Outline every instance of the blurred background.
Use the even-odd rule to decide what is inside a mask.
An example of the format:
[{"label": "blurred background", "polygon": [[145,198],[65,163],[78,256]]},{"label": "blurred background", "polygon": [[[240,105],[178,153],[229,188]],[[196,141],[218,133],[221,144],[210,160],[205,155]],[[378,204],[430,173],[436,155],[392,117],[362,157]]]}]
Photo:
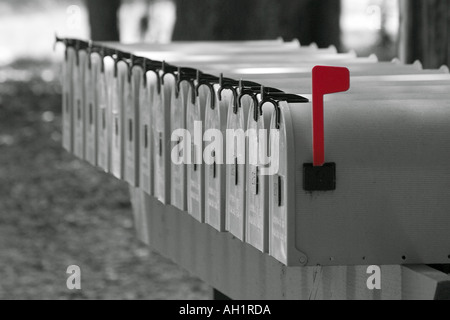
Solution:
[{"label": "blurred background", "polygon": [[[129,195],[127,186],[66,154],[61,147],[60,87],[58,58],[53,52],[55,35],[97,40],[165,43],[174,40],[247,40],[283,38],[287,40],[297,39],[304,45],[315,43],[320,47],[336,46],[340,52],[353,50],[363,57],[375,52],[381,61],[398,57],[407,63],[419,59],[425,67],[436,68],[449,63],[450,14],[450,0],[183,0],[0,0],[0,281],[0,299],[211,299],[211,289],[155,253],[151,253],[135,239]],[[71,292],[66,289],[66,268],[73,264],[81,266],[83,291]]]}]

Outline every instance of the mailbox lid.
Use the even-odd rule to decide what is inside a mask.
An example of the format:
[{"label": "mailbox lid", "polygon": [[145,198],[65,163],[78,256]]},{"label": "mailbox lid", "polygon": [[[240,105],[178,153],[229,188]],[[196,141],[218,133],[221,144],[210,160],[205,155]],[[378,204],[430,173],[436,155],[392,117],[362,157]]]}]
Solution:
[{"label": "mailbox lid", "polygon": [[[246,193],[246,242],[263,252],[268,252],[269,248],[268,229],[269,202],[268,191],[268,175],[263,174],[266,165],[262,160],[261,155],[267,155],[270,129],[270,121],[273,111],[273,107],[270,103],[266,103],[262,106],[262,110],[256,122],[254,116],[254,109],[258,107],[252,103],[249,112],[247,129],[248,135],[246,150],[247,150],[247,163],[246,182],[247,186]],[[261,139],[265,136],[265,140]]]},{"label": "mailbox lid", "polygon": [[143,80],[143,69],[139,66],[134,66],[132,68],[127,87],[129,89],[125,93],[128,97],[124,106],[125,112],[125,124],[126,130],[124,142],[125,142],[125,180],[132,186],[137,187],[140,185],[139,176],[139,154],[140,132],[139,128],[140,110],[140,90]]},{"label": "mailbox lid", "polygon": [[85,156],[85,110],[86,96],[85,87],[87,63],[87,52],[84,50],[78,50],[76,54],[75,64],[73,69],[74,85],[74,115],[73,119],[74,127],[74,145],[73,154],[79,158],[84,160]]},{"label": "mailbox lid", "polygon": [[290,176],[288,168],[288,157],[294,152],[291,146],[287,143],[293,141],[292,136],[287,137],[287,133],[292,130],[292,123],[289,123],[290,117],[288,104],[285,102],[280,102],[279,107],[281,111],[279,120],[278,129],[277,126],[275,112],[272,116],[270,125],[272,138],[271,137],[270,153],[277,158],[278,164],[278,169],[276,173],[269,176],[268,192],[269,202],[269,254],[276,259],[286,265],[288,264],[288,258],[293,259],[289,254],[290,249],[288,248],[290,232],[288,224],[288,210],[295,210],[295,204],[290,207],[291,203],[288,201],[296,195],[291,192],[295,185],[295,176]]},{"label": "mailbox lid", "polygon": [[111,122],[112,127],[111,134],[111,174],[119,179],[124,179],[124,157],[125,153],[124,146],[124,140],[125,136],[124,132],[125,125],[124,127],[125,115],[124,104],[128,96],[124,94],[128,91],[125,87],[129,85],[128,78],[128,64],[123,61],[117,61],[117,74],[113,76],[111,91]]},{"label": "mailbox lid", "polygon": [[76,51],[71,47],[67,47],[66,52],[65,58],[63,61],[63,82],[62,80],[63,88],[62,115],[62,127],[63,125],[62,133],[63,147],[66,151],[71,152],[73,151],[73,116],[74,112],[73,108],[74,104],[74,77],[75,59]]},{"label": "mailbox lid", "polygon": [[85,83],[86,99],[85,121],[86,135],[86,143],[85,147],[86,161],[92,165],[97,167],[98,132],[97,134],[98,123],[97,119],[99,106],[98,88],[98,84],[101,78],[103,59],[98,53],[92,53],[88,56],[89,61],[87,67],[87,75]]},{"label": "mailbox lid", "polygon": [[206,109],[206,105],[211,103],[210,91],[208,87],[204,85],[199,87],[199,93],[196,98],[195,104],[188,103],[187,107],[186,126],[191,138],[191,164],[187,164],[187,201],[188,213],[201,223],[205,222],[204,203],[205,205],[205,193],[204,174],[205,168],[203,162],[203,155],[204,145],[203,141],[204,127],[204,122]]},{"label": "mailbox lid", "polygon": [[170,151],[170,140],[171,136],[170,127],[170,107],[172,92],[175,88],[176,80],[174,74],[166,74],[161,89],[160,99],[155,104],[153,122],[153,138],[154,148],[153,152],[154,156],[154,179],[155,185],[154,190],[154,194],[157,199],[164,204],[170,204],[170,168],[171,164]]},{"label": "mailbox lid", "polygon": [[[226,230],[242,241],[245,241],[245,231],[246,225],[245,223],[246,215],[246,147],[247,139],[245,133],[247,129],[248,115],[252,100],[250,96],[244,95],[241,100],[240,108],[237,109],[237,113],[235,113],[233,103],[228,107],[227,130],[233,130],[236,136],[243,135],[243,146],[239,147],[237,137],[235,140],[235,146],[232,150],[232,156],[235,160],[235,164],[226,164]],[[233,142],[228,141],[229,144]]]},{"label": "mailbox lid", "polygon": [[154,150],[153,143],[153,122],[152,124],[153,109],[159,96],[157,91],[158,85],[158,78],[154,72],[147,72],[144,76],[147,81],[141,81],[139,96],[140,96],[139,105],[140,112],[139,113],[140,138],[139,157],[140,188],[148,195],[153,195],[154,176],[153,169],[153,154]]},{"label": "mailbox lid", "polygon": [[233,103],[233,96],[231,90],[223,90],[221,96],[220,100],[218,96],[219,86],[215,84],[215,102],[214,107],[207,104],[205,115],[205,138],[212,140],[205,142],[205,156],[211,156],[214,163],[205,163],[205,222],[220,232],[226,231],[225,204],[226,200],[225,198],[226,194],[225,183],[227,148],[226,130],[227,122],[227,113],[229,105]]},{"label": "mailbox lid", "polygon": [[97,118],[98,122],[97,126],[98,142],[97,153],[98,165],[104,172],[110,172],[111,168],[111,150],[112,128],[112,98],[111,94],[112,88],[112,83],[114,79],[114,60],[110,57],[104,57],[102,62],[103,62],[104,71],[100,73],[96,86],[98,101],[98,114]]},{"label": "mailbox lid", "polygon": [[187,148],[191,147],[185,139],[187,139],[185,134],[186,126],[186,118],[187,104],[192,102],[192,95],[195,93],[190,90],[190,85],[186,80],[179,83],[179,94],[175,90],[172,92],[171,113],[171,158],[176,157],[176,162],[174,162],[172,158],[171,167],[171,204],[182,211],[187,211],[187,178],[186,165],[188,154]]}]

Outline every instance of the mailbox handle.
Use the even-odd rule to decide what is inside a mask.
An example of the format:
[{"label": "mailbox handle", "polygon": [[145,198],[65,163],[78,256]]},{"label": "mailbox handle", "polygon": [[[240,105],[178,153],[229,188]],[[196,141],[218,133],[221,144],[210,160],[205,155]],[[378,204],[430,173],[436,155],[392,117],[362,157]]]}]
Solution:
[{"label": "mailbox handle", "polygon": [[[255,107],[258,106],[258,101],[256,96],[254,92],[250,89],[241,89],[238,98],[238,108],[242,108],[242,98],[247,95],[251,98]],[[234,112],[236,115],[238,110],[233,110],[237,112]]]},{"label": "mailbox handle", "polygon": [[313,165],[316,167],[322,167],[325,163],[324,131],[324,95],[334,93],[347,91],[350,87],[350,73],[348,69],[343,67],[321,66],[315,66],[312,71],[312,82],[313,100],[312,104],[313,128]]},{"label": "mailbox handle", "polygon": [[180,86],[181,82],[186,81],[187,81],[190,86],[192,91],[191,98],[191,103],[195,105],[196,97],[195,90],[196,92],[194,81],[195,77],[194,72],[196,75],[197,71],[197,70],[189,68],[184,68],[178,67],[177,75],[176,92],[175,90],[176,98],[180,97],[179,96],[180,92]]},{"label": "mailbox handle", "polygon": [[196,96],[199,96],[199,90],[202,85],[206,85],[209,89],[211,93],[211,102],[210,106],[214,111],[215,107],[215,91],[213,85],[213,83],[219,83],[219,78],[217,77],[201,73],[198,69],[197,74],[197,83],[195,88],[196,92],[195,91]]},{"label": "mailbox handle", "polygon": [[239,85],[239,82],[232,79],[226,78],[224,78],[222,72],[219,79],[219,83],[220,87],[218,91],[218,95],[219,101],[222,101],[222,94],[223,90],[227,89],[232,91],[234,101],[233,102],[233,111],[236,115],[237,114],[238,108],[238,95],[236,87]]}]

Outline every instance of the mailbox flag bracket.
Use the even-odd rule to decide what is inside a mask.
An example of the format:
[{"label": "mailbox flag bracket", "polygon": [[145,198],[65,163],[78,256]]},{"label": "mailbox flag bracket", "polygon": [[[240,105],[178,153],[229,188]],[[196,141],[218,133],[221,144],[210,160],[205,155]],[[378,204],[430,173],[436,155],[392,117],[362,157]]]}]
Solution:
[{"label": "mailbox flag bracket", "polygon": [[336,189],[336,164],[332,163],[326,164],[325,159],[324,122],[324,95],[329,94],[348,91],[350,87],[350,73],[348,69],[344,67],[320,66],[315,66],[312,71],[312,93],[313,97],[312,106],[313,138],[313,164],[304,164],[304,189],[307,191],[331,191]]}]

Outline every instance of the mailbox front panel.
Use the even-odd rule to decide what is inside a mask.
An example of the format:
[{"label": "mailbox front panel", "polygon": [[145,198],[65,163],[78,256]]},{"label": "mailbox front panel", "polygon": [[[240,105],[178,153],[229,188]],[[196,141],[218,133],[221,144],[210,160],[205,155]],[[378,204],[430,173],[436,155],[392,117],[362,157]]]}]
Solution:
[{"label": "mailbox front panel", "polygon": [[65,58],[63,62],[63,96],[62,123],[63,127],[62,132],[63,147],[66,151],[71,152],[73,151],[73,116],[74,112],[73,108],[74,104],[74,80],[75,59],[76,51],[70,47],[66,49],[66,53]]},{"label": "mailbox front panel", "polygon": [[187,167],[187,201],[188,213],[200,222],[205,222],[204,209],[205,197],[204,178],[203,149],[204,148],[203,139],[204,130],[203,125],[205,117],[205,110],[207,103],[210,103],[210,94],[209,89],[205,86],[199,86],[199,95],[197,96],[195,104],[188,104],[187,111],[186,125],[191,137],[191,163]]},{"label": "mailbox front panel", "polygon": [[97,167],[97,150],[98,140],[97,127],[98,101],[97,84],[100,80],[100,76],[102,65],[102,57],[96,53],[92,53],[88,58],[90,62],[88,60],[86,72],[88,76],[86,78],[85,85],[86,96],[85,124],[86,134],[85,155],[86,161],[92,165]]},{"label": "mailbox front panel", "polygon": [[277,131],[279,139],[273,141],[277,143],[279,168],[277,174],[269,175],[269,254],[282,263],[287,264],[288,254],[288,234],[287,195],[287,181],[295,178],[288,175],[287,160],[289,150],[287,143],[285,117],[286,109],[284,108],[280,119],[279,130],[275,125],[275,116],[272,116],[271,125],[271,133]]},{"label": "mailbox front panel", "polygon": [[98,166],[106,172],[110,172],[111,166],[111,150],[112,128],[112,90],[114,78],[114,63],[113,59],[109,57],[103,58],[104,68],[96,84],[98,100],[97,130],[98,136]]},{"label": "mailbox front panel", "polygon": [[170,173],[171,159],[170,140],[171,136],[170,123],[170,107],[172,92],[175,88],[176,78],[171,74],[166,74],[164,77],[164,83],[161,89],[161,99],[155,104],[154,113],[154,129],[153,133],[154,161],[154,177],[155,185],[154,194],[157,199],[164,204],[169,204],[170,198]]},{"label": "mailbox front panel", "polygon": [[140,96],[139,105],[140,109],[139,114],[140,137],[139,141],[140,145],[139,150],[139,159],[140,187],[146,194],[151,195],[153,194],[153,175],[154,177],[153,168],[153,127],[152,116],[153,114],[152,109],[156,104],[157,99],[159,99],[159,95],[157,91],[158,85],[158,79],[155,73],[151,72],[147,72],[145,76],[147,82],[141,81],[139,96]]},{"label": "mailbox front panel", "polygon": [[172,133],[171,142],[172,158],[176,153],[177,162],[171,161],[171,204],[177,208],[184,211],[187,210],[187,204],[186,193],[187,188],[186,157],[188,156],[186,153],[191,146],[186,144],[186,138],[183,134],[175,135],[176,130],[186,130],[186,117],[187,103],[192,104],[192,95],[196,94],[190,90],[189,82],[183,81],[180,84],[180,91],[177,96],[174,90],[172,94],[171,113],[171,127]]},{"label": "mailbox front panel", "polygon": [[260,114],[256,122],[254,118],[254,108],[257,107],[252,104],[249,111],[248,121],[247,130],[248,128],[247,159],[247,163],[246,182],[247,186],[246,193],[246,242],[263,252],[268,252],[268,206],[269,202],[268,191],[268,175],[262,173],[267,164],[262,161],[263,157],[267,155],[269,144],[268,146],[270,127],[270,119],[273,112],[273,108],[268,108],[268,104],[264,104],[262,114]]},{"label": "mailbox front panel", "polygon": [[74,155],[81,159],[85,159],[85,121],[84,117],[85,113],[85,108],[86,96],[85,87],[87,64],[87,54],[85,50],[78,50],[78,58],[75,59],[74,78],[74,149]]},{"label": "mailbox front panel", "polygon": [[117,62],[117,74],[113,77],[111,94],[112,100],[112,115],[111,119],[112,123],[111,138],[111,172],[117,179],[123,179],[124,175],[124,104],[128,102],[129,95],[126,87],[130,84],[128,80],[128,65],[122,61]]},{"label": "mailbox front panel", "polygon": [[[205,143],[205,154],[212,157],[213,163],[205,164],[205,217],[206,223],[210,225],[217,230],[221,232],[226,231],[225,224],[225,177],[226,169],[224,164],[226,161],[226,148],[227,144],[226,133],[226,119],[228,106],[233,103],[232,93],[228,90],[223,90],[221,100],[217,97],[218,87],[216,86],[216,99],[214,108],[207,104],[205,119],[205,130],[208,137],[211,141]],[[208,130],[214,130],[218,135],[213,137],[207,134]]]},{"label": "mailbox front panel", "polygon": [[[245,241],[246,197],[246,170],[247,156],[246,151],[247,138],[245,134],[247,128],[248,114],[252,101],[249,96],[243,96],[241,100],[241,107],[234,113],[234,106],[230,103],[228,114],[227,129],[234,131],[235,146],[232,151],[232,158],[234,158],[234,164],[227,164],[226,181],[226,227],[228,231],[242,241]],[[240,134],[244,137],[239,140],[245,144],[239,147],[238,144]],[[228,140],[229,144],[233,142]]]},{"label": "mailbox front panel", "polygon": [[139,186],[139,142],[140,136],[139,125],[140,113],[139,115],[140,107],[140,100],[139,102],[141,84],[143,81],[143,68],[136,66],[134,66],[129,80],[128,91],[129,98],[127,100],[128,102],[125,106],[125,124],[126,130],[124,142],[125,144],[125,179],[130,185],[135,187]]}]

